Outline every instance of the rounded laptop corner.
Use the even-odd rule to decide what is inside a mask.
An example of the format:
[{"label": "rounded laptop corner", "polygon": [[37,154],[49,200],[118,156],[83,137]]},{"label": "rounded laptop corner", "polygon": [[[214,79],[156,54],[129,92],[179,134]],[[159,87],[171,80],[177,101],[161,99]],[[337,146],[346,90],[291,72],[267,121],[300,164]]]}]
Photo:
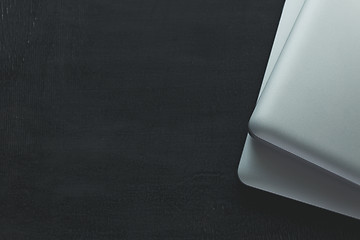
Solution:
[{"label": "rounded laptop corner", "polygon": [[263,137],[266,127],[266,123],[259,117],[253,114],[250,119],[248,123],[248,129],[250,136],[256,139],[263,139]]},{"label": "rounded laptop corner", "polygon": [[239,181],[243,184],[247,186],[251,186],[252,181],[253,183],[253,178],[252,169],[250,165],[249,164],[248,153],[245,151],[244,151],[241,156],[239,166],[238,164],[237,174]]},{"label": "rounded laptop corner", "polygon": [[248,175],[245,168],[241,166],[241,164],[240,162],[237,172],[238,178],[241,183],[247,186],[249,186],[248,182],[247,184],[248,180]]}]

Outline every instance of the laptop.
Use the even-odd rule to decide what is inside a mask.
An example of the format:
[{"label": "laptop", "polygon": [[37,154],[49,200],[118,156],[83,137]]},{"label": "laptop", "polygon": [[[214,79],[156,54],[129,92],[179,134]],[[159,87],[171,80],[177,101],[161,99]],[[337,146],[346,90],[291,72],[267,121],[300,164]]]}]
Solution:
[{"label": "laptop", "polygon": [[[333,37],[332,41],[344,41],[336,30],[331,35],[330,26],[339,27],[337,14],[345,14],[344,19],[340,20],[341,24],[349,23],[357,17],[354,13],[360,4],[349,0],[337,2],[333,0],[315,0],[307,1],[304,5],[304,0],[287,0],[285,4],[264,78],[257,107],[251,119],[250,128],[254,136],[248,135],[246,140],[238,170],[240,180],[247,185],[339,213],[356,218],[360,218],[360,209],[357,205],[360,201],[360,189],[357,183],[343,177],[349,174],[341,175],[332,168],[327,167],[306,154],[308,149],[291,141],[287,142],[287,136],[281,123],[296,128],[300,121],[284,122],[285,117],[279,122],[280,126],[272,123],[278,117],[271,114],[279,114],[283,117],[290,113],[306,118],[307,110],[305,101],[312,103],[306,96],[298,103],[291,100],[289,104],[293,103],[291,111],[282,109],[274,106],[281,99],[284,103],[289,97],[288,87],[295,82],[296,86],[295,90],[304,83],[303,92],[309,84],[309,79],[307,82],[296,80],[305,73],[313,76],[309,72],[301,69],[304,58],[300,58],[295,54],[310,52],[304,47],[314,41],[319,45],[311,49],[310,53],[316,55],[322,53],[327,54],[322,47],[329,46],[335,42],[326,42],[326,37]],[[334,55],[346,56],[340,50],[333,52],[333,59],[321,58],[330,65],[335,60]],[[274,136],[269,135],[262,131],[262,127],[274,128]],[[321,84],[313,80],[310,85],[321,89]],[[304,151],[300,156],[293,152],[293,148]],[[323,108],[332,109],[327,105],[323,101]],[[348,8],[352,8],[350,15],[346,15]],[[329,29],[319,29],[327,25]],[[267,80],[271,74],[271,78],[268,85]],[[307,133],[311,136],[312,132],[308,129]],[[313,68],[314,73],[320,68]],[[315,147],[318,142],[313,139]],[[283,47],[287,39],[289,40],[284,48]],[[331,72],[342,72],[337,69]],[[262,121],[263,125],[256,126]],[[343,10],[334,12],[339,8]],[[274,141],[271,137],[279,139]],[[322,100],[327,100],[326,95]],[[316,36],[320,32],[322,36]],[[337,22],[333,25],[331,21]],[[336,21],[333,16],[337,16]],[[342,50],[347,48],[342,46]],[[278,134],[276,129],[280,129]],[[326,162],[327,158],[322,161]],[[341,165],[341,161],[337,162]]]}]

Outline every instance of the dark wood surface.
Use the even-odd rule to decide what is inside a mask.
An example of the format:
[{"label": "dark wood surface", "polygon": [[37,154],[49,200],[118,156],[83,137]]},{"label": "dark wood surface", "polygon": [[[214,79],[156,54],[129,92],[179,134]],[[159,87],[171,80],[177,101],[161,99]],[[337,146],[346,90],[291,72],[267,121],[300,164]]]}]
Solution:
[{"label": "dark wood surface", "polygon": [[238,181],[236,171],[247,131],[247,122],[255,103],[283,4],[282,0],[267,1],[257,0],[157,0],[57,0],[1,0],[0,32],[0,131],[1,135],[0,168],[0,239],[297,239],[359,239],[360,233],[359,221],[246,187]]}]

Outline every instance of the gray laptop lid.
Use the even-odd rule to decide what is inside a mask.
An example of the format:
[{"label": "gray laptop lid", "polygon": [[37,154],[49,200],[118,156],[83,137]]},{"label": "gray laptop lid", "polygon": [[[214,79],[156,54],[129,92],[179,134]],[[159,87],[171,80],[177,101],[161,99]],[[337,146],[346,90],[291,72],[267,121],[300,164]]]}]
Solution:
[{"label": "gray laptop lid", "polygon": [[360,21],[360,2],[355,0],[312,0],[306,2],[290,35],[287,42],[255,109],[249,124],[249,130],[255,137],[269,143],[304,159],[358,184],[360,183],[360,110],[357,106],[360,90],[360,70],[358,63],[360,59],[360,33],[358,25]]},{"label": "gray laptop lid", "polygon": [[[360,209],[358,205],[360,201],[360,192],[358,186],[345,182],[333,175],[319,168],[305,162],[283,151],[278,151],[267,144],[255,140],[251,137],[247,136],[238,170],[239,177],[242,182],[250,186],[280,195],[333,211],[357,218],[360,218]],[[262,85],[262,90],[266,83],[271,72],[283,47],[303,4],[304,0],[286,0],[283,10],[265,74]]]}]

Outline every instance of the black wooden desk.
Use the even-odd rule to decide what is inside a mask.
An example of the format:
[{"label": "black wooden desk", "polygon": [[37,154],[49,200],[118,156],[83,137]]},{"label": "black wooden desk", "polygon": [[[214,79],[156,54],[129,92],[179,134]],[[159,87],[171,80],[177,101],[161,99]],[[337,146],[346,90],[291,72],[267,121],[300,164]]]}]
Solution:
[{"label": "black wooden desk", "polygon": [[0,32],[0,111],[1,156],[0,164],[0,239],[255,239],[360,239],[359,221],[245,187],[237,179],[236,170],[247,132],[247,122],[255,103],[284,1],[238,0],[157,0],[58,0],[1,0]]}]

